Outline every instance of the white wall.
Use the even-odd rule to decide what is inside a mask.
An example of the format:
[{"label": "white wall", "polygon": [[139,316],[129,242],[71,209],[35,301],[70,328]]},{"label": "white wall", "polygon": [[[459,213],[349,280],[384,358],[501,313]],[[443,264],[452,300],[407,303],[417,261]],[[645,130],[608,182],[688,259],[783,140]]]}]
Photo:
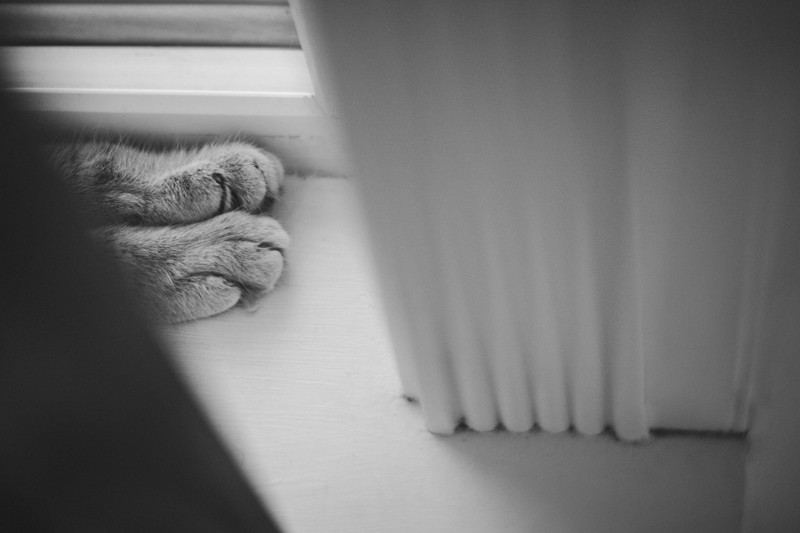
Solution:
[{"label": "white wall", "polygon": [[[746,499],[744,531],[748,533],[800,531],[800,507],[797,502],[800,491],[800,418],[797,411],[800,401],[800,301],[800,279],[797,274],[798,256],[794,254],[792,281],[781,285],[781,295],[775,295],[777,301],[772,315],[775,336],[767,341],[768,345],[766,360],[762,366],[761,386],[754,417],[754,426],[751,431],[746,474]],[[799,227],[794,227],[794,238],[800,239]]]},{"label": "white wall", "polygon": [[769,274],[763,288],[763,332],[757,340],[757,347],[762,355],[757,364],[757,377],[754,395],[753,417],[747,465],[746,500],[744,532],[800,531],[800,507],[797,503],[800,492],[800,371],[800,208],[800,151],[800,73],[797,68],[797,47],[786,45],[796,41],[797,25],[786,25],[773,38],[773,64],[776,68],[771,79],[764,79],[764,83],[778,83],[783,90],[776,91],[769,110],[780,118],[771,132],[769,172],[779,176],[776,198],[771,207],[770,255]]}]

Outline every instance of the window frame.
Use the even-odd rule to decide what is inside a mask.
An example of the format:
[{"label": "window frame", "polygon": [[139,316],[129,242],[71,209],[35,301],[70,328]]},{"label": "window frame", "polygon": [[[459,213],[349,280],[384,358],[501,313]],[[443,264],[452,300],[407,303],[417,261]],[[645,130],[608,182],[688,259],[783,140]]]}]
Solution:
[{"label": "window frame", "polygon": [[[319,80],[314,71],[314,61],[305,50],[294,48],[264,47],[105,46],[17,46],[2,48],[3,59],[14,85],[11,90],[23,96],[32,109],[73,129],[188,137],[239,135],[262,137],[285,161],[290,170],[338,175],[348,174],[346,158],[338,140],[335,118],[328,112],[329,107],[320,95]],[[292,2],[291,8],[303,49],[305,40],[302,10],[296,9]]]}]

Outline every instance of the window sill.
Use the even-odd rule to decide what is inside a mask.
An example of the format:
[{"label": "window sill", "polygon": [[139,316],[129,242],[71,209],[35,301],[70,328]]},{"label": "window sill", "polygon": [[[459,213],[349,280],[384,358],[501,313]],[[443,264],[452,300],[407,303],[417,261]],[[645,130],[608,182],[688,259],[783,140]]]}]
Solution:
[{"label": "window sill", "polygon": [[288,275],[282,284],[262,300],[257,311],[236,309],[213,318],[165,328],[164,336],[190,386],[255,486],[286,531],[343,533],[355,531],[389,533],[413,531],[503,532],[522,531],[736,531],[740,519],[746,443],[742,441],[681,436],[656,439],[644,446],[621,445],[607,437],[586,438],[542,433],[466,432],[445,439],[426,432],[420,406],[402,398],[373,272],[353,180],[320,177],[286,180],[286,191],[275,213],[292,237]]}]

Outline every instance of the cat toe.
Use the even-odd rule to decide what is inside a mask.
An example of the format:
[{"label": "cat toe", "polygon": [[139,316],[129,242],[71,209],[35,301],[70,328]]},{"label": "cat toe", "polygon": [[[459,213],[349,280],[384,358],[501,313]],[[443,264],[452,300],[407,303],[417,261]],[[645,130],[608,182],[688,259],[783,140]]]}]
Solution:
[{"label": "cat toe", "polygon": [[221,164],[220,175],[224,177],[232,192],[236,197],[236,209],[240,208],[247,211],[262,210],[270,205],[278,198],[284,175],[284,167],[278,158],[272,154],[246,144],[230,145],[230,150]]},{"label": "cat toe", "polygon": [[256,170],[260,172],[266,184],[267,191],[265,197],[266,198],[276,199],[279,195],[280,190],[284,177],[284,167],[280,160],[272,154],[258,149],[254,149],[253,155],[253,165]]},{"label": "cat toe", "polygon": [[242,299],[243,290],[235,283],[220,276],[211,274],[196,274],[177,280],[171,287],[171,291],[167,294],[162,294],[154,298],[152,302],[161,318],[169,323],[179,323],[214,316],[230,309],[238,304]]},{"label": "cat toe", "polygon": [[285,265],[285,255],[290,243],[290,238],[278,222],[270,217],[239,212],[230,212],[215,218],[205,223],[202,232],[203,245],[208,247],[209,253],[202,255],[214,258],[214,263],[203,267],[219,272],[242,286],[247,294],[260,295],[273,289],[283,272]]},{"label": "cat toe", "polygon": [[244,243],[243,246],[252,247],[253,251],[247,255],[243,265],[242,279],[245,283],[245,287],[252,289],[253,293],[262,294],[273,290],[284,271],[285,261],[283,249],[276,247],[272,242],[270,246],[261,246],[265,243]]}]

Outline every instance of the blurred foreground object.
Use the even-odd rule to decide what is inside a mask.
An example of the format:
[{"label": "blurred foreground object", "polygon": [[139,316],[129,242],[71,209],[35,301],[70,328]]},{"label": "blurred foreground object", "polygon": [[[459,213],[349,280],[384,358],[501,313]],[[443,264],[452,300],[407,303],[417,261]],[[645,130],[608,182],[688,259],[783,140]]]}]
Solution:
[{"label": "blurred foreground object", "polygon": [[179,379],[168,358],[127,298],[122,279],[115,265],[88,239],[80,214],[59,181],[41,163],[33,131],[43,130],[4,93],[0,93],[0,160],[4,176],[4,199],[0,237],[3,249],[0,264],[0,428],[0,531],[112,531],[269,532],[278,530]]}]

